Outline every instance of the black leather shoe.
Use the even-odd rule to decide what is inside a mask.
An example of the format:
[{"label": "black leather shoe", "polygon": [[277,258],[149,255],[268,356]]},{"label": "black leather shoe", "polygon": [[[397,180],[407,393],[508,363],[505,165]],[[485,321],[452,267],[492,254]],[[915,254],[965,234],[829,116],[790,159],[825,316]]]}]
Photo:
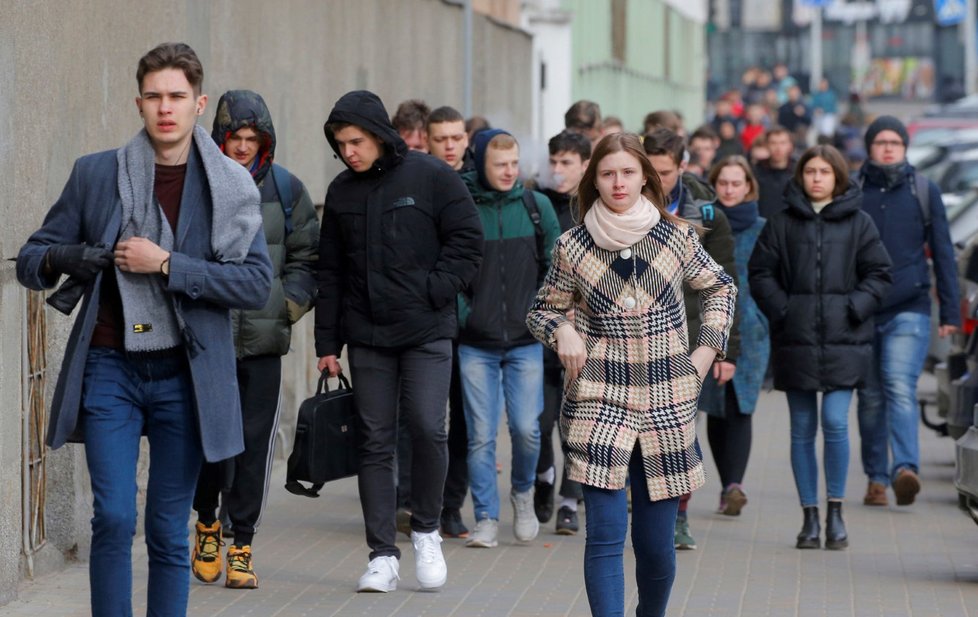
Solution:
[{"label": "black leather shoe", "polygon": [[534,503],[534,509],[536,517],[540,523],[546,523],[552,518],[554,509],[554,484],[538,481],[535,482]]},{"label": "black leather shoe", "polygon": [[579,529],[578,514],[574,511],[567,507],[561,507],[558,512],[555,531],[559,535],[576,535]]},{"label": "black leather shoe", "polygon": [[797,537],[796,549],[816,549],[820,548],[820,530],[819,515],[817,506],[808,506],[803,508],[804,519],[802,528]]},{"label": "black leather shoe", "polygon": [[829,501],[826,519],[826,535],[825,548],[831,550],[838,550],[846,548],[848,544],[847,534],[844,522],[842,516],[842,502],[836,501]]}]

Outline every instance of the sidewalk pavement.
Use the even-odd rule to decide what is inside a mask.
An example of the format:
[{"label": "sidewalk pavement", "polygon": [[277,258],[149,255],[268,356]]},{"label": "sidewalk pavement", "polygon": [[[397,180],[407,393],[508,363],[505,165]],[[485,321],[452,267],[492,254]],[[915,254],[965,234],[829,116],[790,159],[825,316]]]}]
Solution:
[{"label": "sidewalk pavement", "polygon": [[[701,425],[709,484],[694,495],[689,511],[690,525],[699,548],[678,553],[678,571],[668,615],[692,617],[777,616],[978,617],[978,527],[958,509],[953,484],[953,442],[921,429],[922,491],[913,507],[868,508],[860,503],[866,484],[861,472],[854,411],[850,423],[851,445],[848,496],[845,512],[851,547],[846,551],[796,550],[793,542],[802,521],[789,463],[788,420],[783,393],[764,393],[754,419],[754,444],[745,486],[750,502],[738,519],[714,514],[720,491]],[[254,546],[260,590],[242,591],[192,581],[189,616],[279,617],[322,616],[548,617],[589,615],[582,574],[584,536],[554,536],[552,520],[529,546],[514,543],[508,504],[508,441],[502,429],[499,458],[505,468],[499,477],[503,506],[498,549],[468,549],[456,538],[442,544],[449,567],[449,582],[441,592],[417,592],[411,544],[402,534],[397,540],[403,552],[399,590],[388,594],[355,594],[355,583],[368,562],[355,479],[328,484],[319,500],[290,495],[283,489],[284,465],[277,466],[265,519]],[[0,617],[82,616],[88,614],[87,566],[79,563],[61,573],[22,585],[20,599],[0,609]],[[146,550],[140,538],[134,550],[135,615],[145,614]],[[634,561],[626,548],[627,615],[635,614]],[[469,506],[464,513],[470,527],[472,514]]]}]

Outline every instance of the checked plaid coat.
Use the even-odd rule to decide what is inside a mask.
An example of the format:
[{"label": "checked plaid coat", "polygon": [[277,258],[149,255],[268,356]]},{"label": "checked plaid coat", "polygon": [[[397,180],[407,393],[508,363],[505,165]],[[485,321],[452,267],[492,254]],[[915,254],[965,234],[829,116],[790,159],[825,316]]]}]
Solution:
[{"label": "checked plaid coat", "polygon": [[661,219],[639,243],[617,253],[597,247],[585,226],[580,225],[563,234],[554,245],[552,266],[526,320],[532,334],[553,350],[555,329],[568,321],[565,313],[574,308],[574,325],[585,341],[588,356],[579,377],[567,384],[559,422],[569,478],[597,488],[620,489],[625,486],[628,463],[637,440],[641,447],[649,494],[654,501],[681,496],[704,484],[702,457],[695,430],[696,405],[701,383],[689,356],[683,288],[684,280],[702,294],[702,319],[698,344],[712,347],[723,358],[738,292],[732,279],[703,249],[692,226]]}]

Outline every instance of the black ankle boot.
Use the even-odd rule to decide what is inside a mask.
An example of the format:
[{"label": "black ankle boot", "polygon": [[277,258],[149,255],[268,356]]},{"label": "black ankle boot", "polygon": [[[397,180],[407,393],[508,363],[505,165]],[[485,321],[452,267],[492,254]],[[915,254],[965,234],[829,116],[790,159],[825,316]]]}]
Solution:
[{"label": "black ankle boot", "polygon": [[808,506],[803,508],[804,519],[803,526],[797,537],[796,549],[816,549],[820,548],[820,530],[819,515],[817,506]]},{"label": "black ankle boot", "polygon": [[836,501],[829,501],[826,519],[826,536],[825,549],[838,550],[848,547],[848,542],[846,528],[842,516],[842,502]]}]

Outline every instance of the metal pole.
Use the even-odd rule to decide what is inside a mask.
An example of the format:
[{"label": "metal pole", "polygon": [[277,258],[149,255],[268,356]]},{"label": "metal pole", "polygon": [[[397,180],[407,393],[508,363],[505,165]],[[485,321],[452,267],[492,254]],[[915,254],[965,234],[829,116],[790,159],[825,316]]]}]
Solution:
[{"label": "metal pole", "polygon": [[813,14],[810,33],[811,41],[811,57],[810,92],[817,92],[822,78],[823,67],[822,56],[822,7],[813,7]]},{"label": "metal pole", "polygon": [[976,7],[976,0],[966,0],[966,13],[963,25],[964,30],[963,37],[965,80],[965,91],[967,95],[975,94],[978,89],[978,46],[976,42]]},{"label": "metal pole", "polygon": [[464,0],[464,19],[463,36],[464,58],[463,93],[463,115],[467,118],[472,117],[472,86],[473,64],[473,46],[472,42],[473,30],[473,13],[472,0]]}]

